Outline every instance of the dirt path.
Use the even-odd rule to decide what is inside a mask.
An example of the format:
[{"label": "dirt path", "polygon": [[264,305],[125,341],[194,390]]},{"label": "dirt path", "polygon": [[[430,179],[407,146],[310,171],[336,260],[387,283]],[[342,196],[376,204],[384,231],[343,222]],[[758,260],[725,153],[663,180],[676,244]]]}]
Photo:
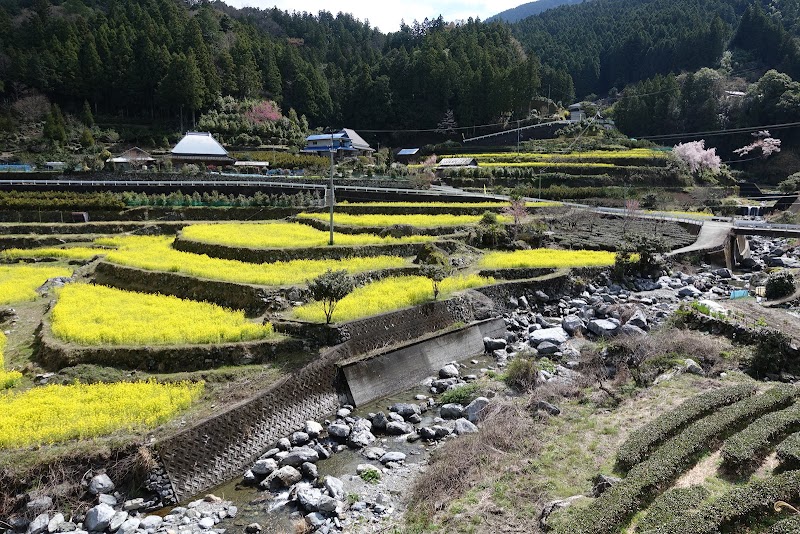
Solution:
[{"label": "dirt path", "polygon": [[729,223],[714,221],[705,221],[697,237],[696,241],[692,244],[670,252],[668,256],[698,251],[712,250],[724,246],[725,241],[733,226]]}]

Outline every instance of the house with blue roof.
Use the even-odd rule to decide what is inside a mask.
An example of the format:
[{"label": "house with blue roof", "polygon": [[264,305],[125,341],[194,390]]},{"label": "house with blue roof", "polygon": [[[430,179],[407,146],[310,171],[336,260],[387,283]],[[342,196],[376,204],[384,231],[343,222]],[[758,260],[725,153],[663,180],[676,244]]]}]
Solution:
[{"label": "house with blue roof", "polygon": [[328,155],[332,150],[337,158],[364,156],[370,155],[374,151],[365,140],[354,131],[350,129],[342,129],[341,131],[328,134],[317,134],[308,136],[306,140],[306,144],[302,152],[307,153],[323,155]]}]

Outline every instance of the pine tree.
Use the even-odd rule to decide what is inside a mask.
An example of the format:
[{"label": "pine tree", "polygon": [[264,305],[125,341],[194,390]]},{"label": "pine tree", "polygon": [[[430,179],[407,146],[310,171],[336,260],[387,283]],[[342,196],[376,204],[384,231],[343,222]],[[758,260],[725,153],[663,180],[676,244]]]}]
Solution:
[{"label": "pine tree", "polygon": [[83,109],[81,116],[81,122],[86,126],[90,128],[94,126],[94,118],[88,101],[84,101]]}]

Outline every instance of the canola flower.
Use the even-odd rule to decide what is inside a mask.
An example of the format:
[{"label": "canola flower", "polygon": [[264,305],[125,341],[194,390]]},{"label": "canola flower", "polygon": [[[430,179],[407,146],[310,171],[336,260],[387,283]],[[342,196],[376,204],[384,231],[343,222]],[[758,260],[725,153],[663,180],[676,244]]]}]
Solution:
[{"label": "canola flower", "polygon": [[197,277],[243,283],[272,286],[303,284],[328,270],[346,270],[350,273],[359,273],[407,266],[407,259],[395,256],[357,257],[338,260],[325,259],[319,260],[297,260],[282,262],[256,264],[232,260],[227,260],[174,250],[170,245],[173,239],[169,237],[128,236],[97,239],[96,243],[119,247],[118,250],[107,252],[106,261],[120,265],[155,271],[176,272]]},{"label": "canola flower", "polygon": [[528,161],[522,162],[490,162],[478,161],[478,167],[510,167],[561,168],[572,168],[576,167],[591,168],[613,168],[617,166],[611,163],[583,162]]},{"label": "canola flower", "polygon": [[486,269],[537,268],[557,268],[580,267],[609,266],[615,263],[615,253],[604,251],[578,250],[558,250],[541,248],[530,250],[521,250],[510,252],[491,252],[483,256],[479,262],[479,266]]},{"label": "canola flower", "polygon": [[40,248],[27,249],[13,248],[0,252],[0,260],[17,260],[21,258],[51,258],[71,260],[88,260],[96,256],[106,253],[107,251],[100,249],[85,247],[68,247],[64,248],[58,247],[44,247]]},{"label": "canola flower", "polygon": [[38,297],[36,290],[50,278],[61,277],[68,277],[72,276],[72,270],[62,267],[38,266],[19,264],[0,265],[0,304],[7,304],[34,300]]},{"label": "canola flower", "polygon": [[4,353],[7,343],[7,339],[3,332],[0,332],[0,391],[13,387],[23,376],[17,371],[6,371],[3,369],[4,365]]},{"label": "canola flower", "polygon": [[160,384],[153,382],[135,382],[135,383],[55,385],[35,388],[21,393],[0,393],[0,448],[15,448],[63,442],[73,439],[89,439],[122,430],[139,431],[155,427],[169,420],[177,414],[184,411],[202,394],[204,383],[186,383]]},{"label": "canola flower", "polygon": [[[445,214],[429,215],[425,214],[399,215],[374,214],[360,215],[354,215],[343,213],[339,213],[334,216],[334,224],[359,227],[386,227],[396,225],[407,225],[424,228],[468,226],[478,224],[481,219],[482,215],[459,215]],[[326,222],[330,214],[322,213],[301,213],[296,216],[301,219],[311,219]],[[506,216],[498,216],[499,222],[510,222],[511,218]]]},{"label": "canola flower", "polygon": [[[507,207],[510,203],[501,201],[483,202],[410,202],[406,201],[392,202],[352,202],[344,201],[338,204],[340,206],[351,206],[401,208],[456,208],[497,209]],[[531,208],[536,208],[558,206],[562,204],[560,202],[542,201],[531,201],[526,203],[526,207]]]},{"label": "canola flower", "polygon": [[[423,303],[433,299],[432,281],[422,276],[405,276],[403,277],[392,277],[367,284],[357,288],[338,303],[333,316],[334,321],[343,322],[399,309]],[[444,298],[460,290],[488,285],[494,283],[494,279],[473,275],[448,277],[439,284],[440,298]],[[316,322],[325,322],[325,317],[321,304],[312,302],[294,309],[295,316],[299,319]]]},{"label": "canola flower", "polygon": [[[262,248],[306,248],[327,246],[329,238],[328,232],[318,230],[306,225],[295,223],[272,222],[270,223],[238,223],[198,224],[185,227],[182,231],[182,236],[186,239],[199,242],[237,247]],[[339,245],[355,246],[377,244],[393,244],[429,242],[435,240],[434,236],[412,236],[399,238],[383,237],[372,234],[361,234],[353,235],[334,233],[334,244]]]},{"label": "canola flower", "polygon": [[272,338],[275,334],[271,324],[262,325],[247,321],[242,311],[232,311],[213,304],[180,299],[172,296],[152,295],[87,284],[69,284],[58,290],[58,299],[52,313],[52,330],[55,336],[61,340],[87,346],[106,345],[138,345],[209,344]]},{"label": "canola flower", "polygon": [[491,159],[500,161],[504,160],[517,161],[531,161],[557,159],[606,159],[610,160],[617,159],[664,159],[669,155],[665,152],[649,149],[639,148],[634,149],[622,150],[613,151],[597,150],[580,152],[560,153],[517,153],[513,152],[501,153],[489,153],[471,154],[451,155],[441,156],[444,158],[451,158],[455,157],[466,158],[473,158],[478,160]]}]

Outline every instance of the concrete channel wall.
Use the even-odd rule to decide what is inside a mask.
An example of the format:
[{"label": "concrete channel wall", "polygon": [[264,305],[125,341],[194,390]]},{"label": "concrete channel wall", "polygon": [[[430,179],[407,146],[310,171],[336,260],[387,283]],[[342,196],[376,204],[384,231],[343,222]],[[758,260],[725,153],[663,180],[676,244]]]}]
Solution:
[{"label": "concrete channel wall", "polygon": [[396,349],[382,352],[366,357],[350,359],[338,364],[344,375],[348,400],[357,406],[412,388],[438,369],[453,361],[461,360],[468,356],[481,353],[484,349],[483,337],[504,337],[506,330],[505,322],[501,317],[478,322],[445,334],[414,342]]}]

